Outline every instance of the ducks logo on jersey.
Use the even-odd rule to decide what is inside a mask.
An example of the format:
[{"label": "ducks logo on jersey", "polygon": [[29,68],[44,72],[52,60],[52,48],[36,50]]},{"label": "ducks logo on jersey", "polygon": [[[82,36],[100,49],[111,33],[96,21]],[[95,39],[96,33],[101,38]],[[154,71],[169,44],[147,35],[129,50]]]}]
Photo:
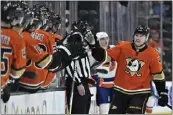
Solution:
[{"label": "ducks logo on jersey", "polygon": [[142,67],[143,67],[145,63],[142,61],[135,59],[130,58],[126,58],[127,65],[126,66],[126,71],[124,71],[132,76],[136,75],[137,76],[141,76],[141,75],[140,71]]}]

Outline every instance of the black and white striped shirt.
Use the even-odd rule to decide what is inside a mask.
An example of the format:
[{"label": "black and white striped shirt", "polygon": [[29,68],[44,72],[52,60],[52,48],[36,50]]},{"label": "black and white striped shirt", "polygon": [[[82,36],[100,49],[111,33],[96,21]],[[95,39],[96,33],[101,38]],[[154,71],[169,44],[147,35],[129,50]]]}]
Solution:
[{"label": "black and white striped shirt", "polygon": [[[84,56],[76,60],[73,60],[70,65],[68,65],[65,69],[65,74],[67,77],[71,77],[71,78],[75,77],[75,82],[78,84],[80,84],[82,80],[86,79],[87,77],[87,79],[91,76],[90,67],[90,63],[89,59],[88,54],[85,54]],[[76,75],[74,75],[74,71],[76,71]]]},{"label": "black and white striped shirt", "polygon": [[73,60],[70,65],[68,65],[65,69],[65,75],[66,77],[70,77],[73,78],[74,76],[74,71],[76,71],[75,80],[76,83],[79,84],[80,84],[82,80],[85,80],[91,77],[91,66],[94,65],[92,64],[96,62],[94,58],[91,56],[91,52],[86,53],[83,57],[82,57],[76,60]]}]

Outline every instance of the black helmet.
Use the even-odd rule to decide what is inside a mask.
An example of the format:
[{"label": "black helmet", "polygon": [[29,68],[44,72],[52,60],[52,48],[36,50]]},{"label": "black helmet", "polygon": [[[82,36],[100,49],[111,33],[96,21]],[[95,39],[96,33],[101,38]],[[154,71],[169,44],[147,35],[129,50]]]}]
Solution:
[{"label": "black helmet", "polygon": [[43,27],[41,28],[44,29],[46,31],[53,31],[51,32],[56,33],[60,28],[61,23],[61,19],[60,15],[53,14],[55,15],[50,15],[47,20]]},{"label": "black helmet", "polygon": [[23,27],[24,21],[24,11],[26,7],[24,9],[23,4],[22,2],[12,1],[13,2],[2,1],[1,4],[2,4],[1,9],[1,21],[5,22],[6,23],[11,24],[13,26]]},{"label": "black helmet", "polygon": [[52,25],[52,30],[55,34],[60,28],[61,24],[61,19],[60,15],[54,14],[56,15],[51,16],[50,19],[53,26]]},{"label": "black helmet", "polygon": [[138,33],[141,34],[148,36],[149,36],[150,30],[150,28],[144,25],[139,25],[135,30],[134,35]]},{"label": "black helmet", "polygon": [[72,31],[77,31],[82,33],[83,35],[87,30],[88,28],[89,30],[89,23],[88,25],[87,21],[83,21],[79,20],[77,22],[75,21],[72,25]]},{"label": "black helmet", "polygon": [[35,29],[39,29],[42,25],[42,23],[40,19],[38,19],[35,15],[37,14],[35,13],[30,9],[28,8],[29,9],[25,10],[25,18],[24,31],[28,31],[29,33],[29,30],[33,27],[35,27]]},{"label": "black helmet", "polygon": [[80,32],[83,36],[85,43],[86,44],[90,46],[91,47],[95,45],[95,39],[93,34],[88,23],[86,22],[88,21],[83,21],[79,20],[79,21],[73,23],[72,26],[72,32]]},{"label": "black helmet", "polygon": [[18,7],[17,6],[12,4],[12,2],[8,1],[1,1],[1,21],[5,22],[6,23],[10,23],[14,18],[14,12],[13,14],[14,10]]}]

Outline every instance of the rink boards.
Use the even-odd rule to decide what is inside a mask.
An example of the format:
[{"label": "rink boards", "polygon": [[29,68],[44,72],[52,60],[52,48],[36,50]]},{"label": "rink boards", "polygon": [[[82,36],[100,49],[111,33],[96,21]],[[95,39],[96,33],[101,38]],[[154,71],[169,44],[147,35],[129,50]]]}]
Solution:
[{"label": "rink boards", "polygon": [[[1,102],[1,114],[65,114],[65,103],[66,105],[65,96],[65,89],[61,89],[59,88],[57,89],[47,90],[47,91],[35,93],[35,94],[20,93],[12,94],[9,101],[5,104]],[[91,104],[90,114],[98,114],[98,108],[96,104],[96,89],[95,87],[91,87],[90,89],[92,94],[93,94]],[[167,107],[163,107],[155,106],[153,110],[153,113],[156,114],[170,114],[173,112]],[[168,86],[172,85],[172,82],[166,84]]]}]

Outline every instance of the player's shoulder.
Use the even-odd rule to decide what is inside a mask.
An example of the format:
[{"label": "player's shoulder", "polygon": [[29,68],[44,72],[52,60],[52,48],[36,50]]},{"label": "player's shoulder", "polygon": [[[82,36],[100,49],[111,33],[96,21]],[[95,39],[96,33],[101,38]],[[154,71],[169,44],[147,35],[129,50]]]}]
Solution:
[{"label": "player's shoulder", "polygon": [[12,29],[2,29],[2,33],[4,33],[9,36],[17,36],[18,34],[18,32]]},{"label": "player's shoulder", "polygon": [[149,51],[151,55],[154,56],[159,56],[159,52],[154,48],[150,46],[148,46],[148,53]]},{"label": "player's shoulder", "polygon": [[123,47],[127,47],[132,44],[130,43],[132,42],[127,41],[121,41],[117,43],[116,46]]},{"label": "player's shoulder", "polygon": [[61,35],[57,34],[53,34],[53,36],[55,39],[62,40],[63,39]]},{"label": "player's shoulder", "polygon": [[[13,42],[20,42],[21,39],[23,39],[22,34],[20,34],[16,31],[12,29],[4,29],[4,31],[5,35],[9,36]],[[14,39],[14,40],[13,41],[13,39]]]},{"label": "player's shoulder", "polygon": [[21,34],[24,38],[28,36],[29,35],[31,34],[27,32],[22,32]]},{"label": "player's shoulder", "polygon": [[115,45],[109,45],[110,49],[111,48],[115,47]]},{"label": "player's shoulder", "polygon": [[47,32],[41,29],[37,29],[39,30],[35,30],[35,33],[39,34],[43,34],[48,36],[51,35]]}]

